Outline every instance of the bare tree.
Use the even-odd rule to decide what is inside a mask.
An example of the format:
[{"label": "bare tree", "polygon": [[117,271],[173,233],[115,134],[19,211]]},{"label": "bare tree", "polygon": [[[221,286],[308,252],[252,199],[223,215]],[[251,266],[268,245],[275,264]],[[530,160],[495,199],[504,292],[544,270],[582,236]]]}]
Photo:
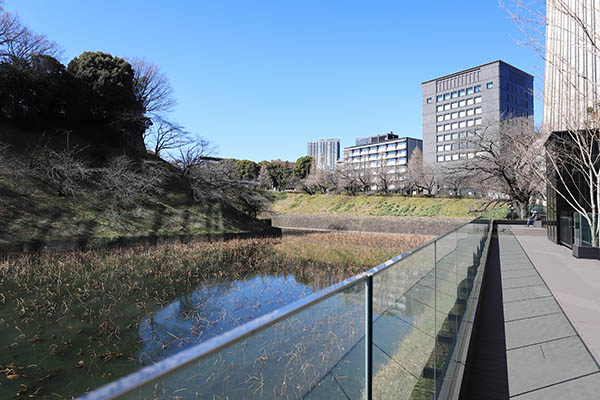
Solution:
[{"label": "bare tree", "polygon": [[69,141],[70,132],[65,130],[66,138],[66,146],[60,150],[56,150],[50,147],[44,135],[28,151],[28,171],[29,176],[45,182],[55,187],[59,196],[77,197],[87,194],[87,184],[94,174],[95,170],[91,168],[81,155],[85,149],[77,146],[70,146]]},{"label": "bare tree", "polygon": [[370,168],[369,161],[362,161],[358,163],[352,165],[355,167],[353,172],[356,177],[356,182],[360,188],[361,191],[366,192],[370,192],[374,184],[374,172],[372,168]]},{"label": "bare tree", "polygon": [[272,189],[273,187],[273,183],[267,168],[266,164],[262,164],[260,167],[259,173],[257,179],[259,186],[265,189]]},{"label": "bare tree", "polygon": [[302,190],[311,195],[318,192],[321,193],[325,193],[334,187],[333,178],[333,173],[325,168],[322,167],[316,164],[318,163],[313,163],[308,174],[306,178],[300,181],[300,186]]},{"label": "bare tree", "polygon": [[195,140],[181,125],[171,122],[160,117],[157,117],[151,127],[147,129],[144,135],[144,140],[147,145],[153,145],[153,151],[157,156],[161,156],[161,153],[165,151],[180,149],[190,145],[194,144]]},{"label": "bare tree", "polygon": [[347,161],[338,166],[332,178],[335,187],[337,192],[343,192],[347,193],[351,195],[355,195],[359,190],[357,178],[357,174],[354,167],[351,162]]},{"label": "bare tree", "polygon": [[447,191],[449,195],[457,196],[461,194],[461,190],[473,186],[473,173],[465,170],[464,163],[460,167],[439,171],[438,172],[438,181],[440,188],[438,189]]},{"label": "bare tree", "polygon": [[587,221],[592,233],[592,245],[597,247],[599,242],[600,226],[598,219],[600,212],[600,138],[599,121],[593,121],[598,117],[592,112],[589,129],[573,129],[554,134],[547,142],[546,151],[548,167],[553,173],[539,177],[542,179],[546,178],[547,185],[555,191],[578,213]]},{"label": "bare tree", "polygon": [[436,174],[435,173],[434,168],[423,162],[423,156],[422,152],[419,148],[415,148],[412,153],[408,161],[405,176],[405,186],[408,188],[414,188],[422,193],[433,194],[437,184]]},{"label": "bare tree", "polygon": [[55,57],[60,54],[60,48],[56,43],[47,39],[45,35],[35,34],[23,25],[18,17],[7,12],[4,8],[3,3],[0,3],[0,59],[14,63],[19,60],[23,60],[30,61],[33,56],[38,55],[49,55]]},{"label": "bare tree", "polygon": [[377,188],[378,192],[385,195],[389,194],[390,191],[395,182],[396,176],[390,166],[388,166],[387,160],[378,160],[374,173],[374,182]]},{"label": "bare tree", "polygon": [[179,156],[173,160],[174,164],[178,167],[181,173],[182,177],[186,178],[193,174],[194,170],[202,166],[207,161],[206,158],[212,153],[212,147],[210,143],[202,138],[196,137],[193,144],[179,149]]},{"label": "bare tree", "polygon": [[129,157],[123,155],[114,158],[103,168],[97,170],[97,181],[102,197],[108,200],[109,209],[114,212],[127,207],[138,206],[142,203],[150,200],[164,191],[164,183],[169,173],[165,165],[154,161],[143,160],[141,164],[137,164]]},{"label": "bare tree", "polygon": [[173,91],[167,77],[160,70],[158,66],[143,59],[133,58],[134,59],[128,60],[132,67],[134,72],[134,92],[145,113],[151,115],[162,114],[171,112],[176,103]]},{"label": "bare tree", "polygon": [[528,204],[536,198],[544,197],[544,182],[541,178],[544,170],[544,156],[542,135],[538,130],[534,129],[526,117],[503,119],[499,121],[489,121],[471,132],[468,141],[474,150],[473,157],[462,165],[454,167],[453,171],[462,173],[467,172],[472,178],[487,186],[507,195],[516,202],[522,218],[526,215]]}]

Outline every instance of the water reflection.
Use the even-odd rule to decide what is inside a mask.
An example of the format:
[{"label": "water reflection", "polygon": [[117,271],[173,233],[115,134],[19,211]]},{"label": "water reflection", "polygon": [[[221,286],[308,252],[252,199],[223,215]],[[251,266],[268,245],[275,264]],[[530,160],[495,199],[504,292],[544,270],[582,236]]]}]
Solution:
[{"label": "water reflection", "polygon": [[311,287],[298,282],[292,274],[287,276],[257,276],[250,279],[227,282],[207,283],[189,294],[176,300],[162,309],[144,317],[140,322],[139,333],[143,346],[138,355],[140,362],[144,364],[155,362],[176,353],[189,346],[197,344],[227,331],[306,296],[315,290]]}]

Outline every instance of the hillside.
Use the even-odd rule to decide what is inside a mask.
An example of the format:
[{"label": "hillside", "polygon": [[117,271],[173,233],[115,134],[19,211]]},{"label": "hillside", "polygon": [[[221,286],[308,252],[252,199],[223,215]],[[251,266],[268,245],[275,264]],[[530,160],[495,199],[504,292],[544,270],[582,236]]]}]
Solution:
[{"label": "hillside", "polygon": [[[393,196],[357,196],[322,194],[313,195],[285,193],[278,196],[272,206],[272,212],[279,214],[346,216],[388,216],[411,217],[447,217],[466,218],[478,215],[486,208],[487,200],[467,198],[442,198]],[[496,217],[504,217],[508,209],[503,206],[496,209]]]},{"label": "hillside", "polygon": [[[107,204],[106,196],[94,191],[97,186],[87,189],[85,195],[64,196],[57,191],[57,186],[50,183],[44,170],[36,174],[30,173],[31,151],[42,140],[47,148],[59,149],[65,145],[65,135],[47,135],[41,136],[39,132],[20,129],[10,125],[0,125],[0,145],[4,145],[4,152],[0,151],[0,229],[0,244],[10,244],[25,241],[50,241],[76,238],[92,241],[97,238],[112,239],[119,237],[160,236],[166,235],[238,232],[261,230],[265,225],[232,207],[220,202],[199,203],[192,200],[188,190],[182,182],[174,178],[165,183],[163,191],[128,206],[115,209]],[[74,134],[69,137],[70,146],[85,149],[79,155],[90,165],[99,166],[108,158],[119,156],[120,149],[87,141]]]}]

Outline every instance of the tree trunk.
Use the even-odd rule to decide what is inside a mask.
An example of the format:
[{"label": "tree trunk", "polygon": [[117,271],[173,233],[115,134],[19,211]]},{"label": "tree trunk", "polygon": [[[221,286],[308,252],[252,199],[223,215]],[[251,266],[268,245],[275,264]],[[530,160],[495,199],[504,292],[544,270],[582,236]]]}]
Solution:
[{"label": "tree trunk", "polygon": [[592,223],[590,227],[592,240],[592,246],[597,247],[598,247],[598,236],[597,232],[598,218],[596,213],[592,213]]},{"label": "tree trunk", "polygon": [[520,201],[516,201],[517,209],[519,217],[522,219],[528,218],[528,215],[527,204],[524,203]]}]

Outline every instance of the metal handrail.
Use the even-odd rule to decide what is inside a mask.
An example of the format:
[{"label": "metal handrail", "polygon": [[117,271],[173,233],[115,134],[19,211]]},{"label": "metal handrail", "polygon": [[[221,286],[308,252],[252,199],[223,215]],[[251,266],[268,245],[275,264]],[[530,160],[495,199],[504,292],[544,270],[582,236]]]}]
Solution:
[{"label": "metal handrail", "polygon": [[477,217],[441,235],[384,262],[362,273],[346,279],[255,319],[208,340],[151,365],[145,367],[124,377],[103,386],[79,397],[81,400],[104,399],[113,399],[133,391],[152,381],[176,371],[208,355],[237,342],[300,312],[372,277],[422,249],[474,222],[482,217]]}]

